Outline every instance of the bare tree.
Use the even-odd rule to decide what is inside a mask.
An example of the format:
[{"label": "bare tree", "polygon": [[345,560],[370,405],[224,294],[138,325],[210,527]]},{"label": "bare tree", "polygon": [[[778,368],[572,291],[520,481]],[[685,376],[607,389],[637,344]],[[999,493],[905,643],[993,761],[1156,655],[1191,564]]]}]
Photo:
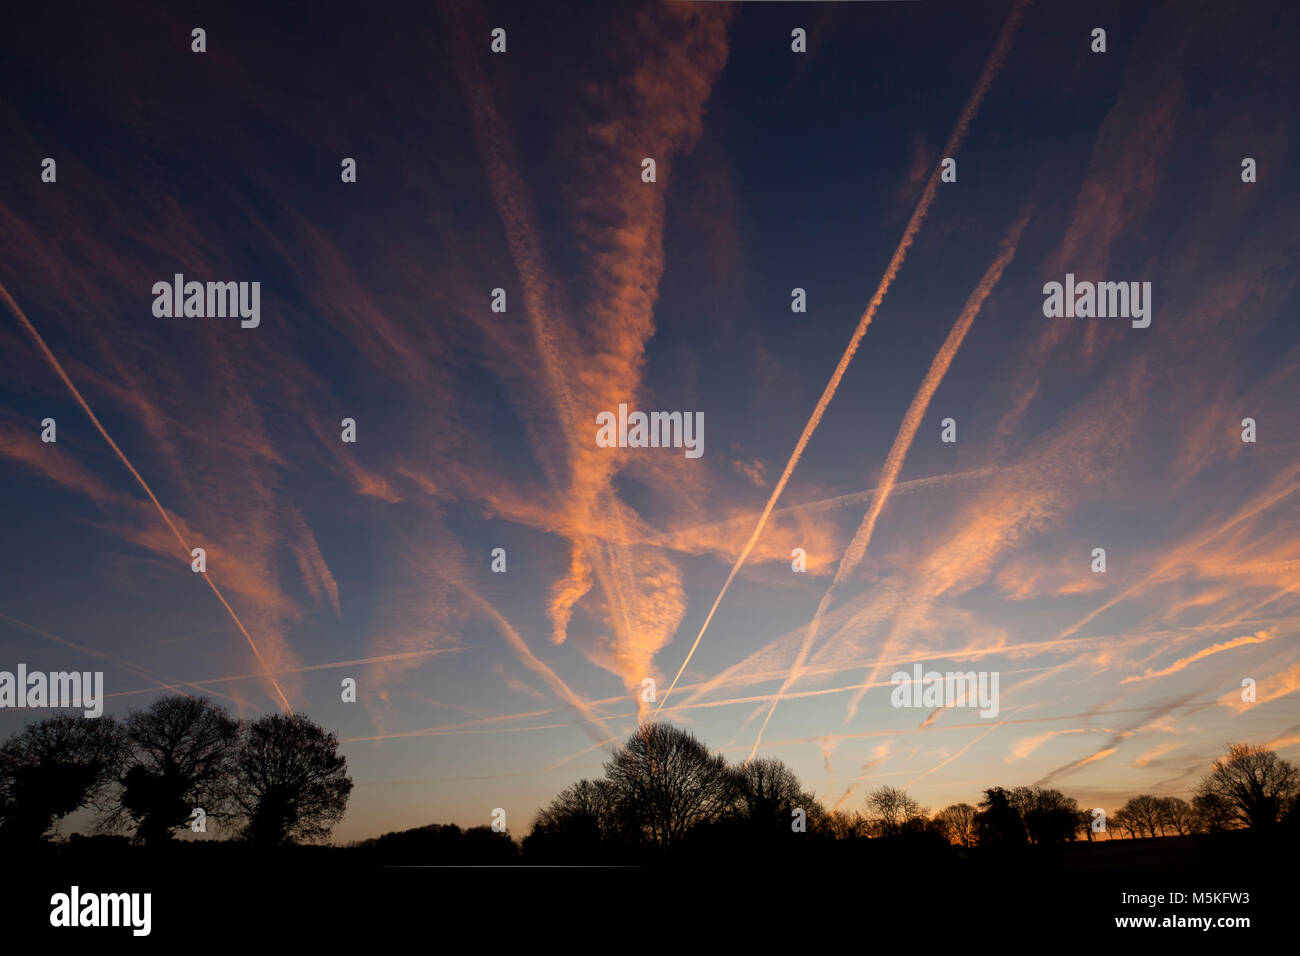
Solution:
[{"label": "bare tree", "polygon": [[1107,820],[1108,832],[1126,832],[1130,840],[1141,833],[1135,834],[1136,827],[1126,808],[1122,807],[1108,815]]},{"label": "bare tree", "polygon": [[1076,823],[1076,836],[1082,834],[1091,844],[1096,838],[1096,834],[1093,829],[1094,817],[1092,811],[1087,808],[1082,808],[1077,812]]},{"label": "bare tree", "polygon": [[951,843],[968,849],[976,845],[975,807],[965,803],[958,803],[945,808],[935,815],[935,822],[944,836]]},{"label": "bare tree", "polygon": [[1267,828],[1273,826],[1288,812],[1300,789],[1300,771],[1272,751],[1246,744],[1233,744],[1228,746],[1225,756],[1215,762],[1210,772],[1197,786],[1197,796],[1205,798],[1206,805],[1226,814],[1229,825],[1254,828]]},{"label": "bare tree", "polygon": [[869,824],[863,813],[840,810],[831,810],[827,816],[827,825],[832,836],[836,839],[848,839],[869,836]]},{"label": "bare tree", "polygon": [[736,776],[721,756],[713,755],[704,744],[688,732],[668,724],[643,724],[617,751],[605,766],[606,778],[615,789],[622,818],[629,821],[644,841],[663,847],[675,845],[694,827],[720,820],[733,807],[736,794]]},{"label": "bare tree", "polygon": [[882,786],[868,794],[866,800],[868,827],[873,836],[893,836],[901,833],[923,821],[926,815],[925,809],[903,789],[886,786]]},{"label": "bare tree", "polygon": [[1191,804],[1179,797],[1171,796],[1158,798],[1160,816],[1163,833],[1166,829],[1178,835],[1187,835],[1197,832],[1198,828],[1197,816]]},{"label": "bare tree", "polygon": [[346,771],[346,759],[338,753],[338,738],[302,715],[270,714],[249,725],[236,762],[234,797],[246,822],[243,835],[251,842],[262,845],[275,845],[302,840],[323,840],[343,816],[353,784]]},{"label": "bare tree", "polygon": [[1154,837],[1163,834],[1164,811],[1160,799],[1152,795],[1146,794],[1130,798],[1120,811],[1137,836],[1145,836]]}]

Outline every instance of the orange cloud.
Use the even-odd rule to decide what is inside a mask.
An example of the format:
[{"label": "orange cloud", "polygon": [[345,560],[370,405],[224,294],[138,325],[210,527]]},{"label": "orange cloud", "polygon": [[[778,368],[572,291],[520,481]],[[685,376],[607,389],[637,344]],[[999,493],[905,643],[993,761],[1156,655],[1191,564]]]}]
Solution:
[{"label": "orange cloud", "polygon": [[1278,629],[1274,628],[1269,630],[1257,632],[1253,635],[1246,635],[1205,648],[1191,655],[1179,659],[1165,667],[1157,670],[1147,669],[1143,674],[1130,676],[1121,681],[1122,684],[1162,677],[1179,672],[1191,664],[1206,657],[1242,646],[1263,643],[1276,637]]}]

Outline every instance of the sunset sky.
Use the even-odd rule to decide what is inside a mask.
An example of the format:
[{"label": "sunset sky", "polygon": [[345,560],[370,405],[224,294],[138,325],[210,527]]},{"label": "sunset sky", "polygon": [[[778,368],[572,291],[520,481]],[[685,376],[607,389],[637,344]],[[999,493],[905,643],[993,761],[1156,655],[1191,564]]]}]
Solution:
[{"label": "sunset sky", "polygon": [[[324,5],[288,15],[253,4],[137,4],[116,12],[28,4],[10,16],[0,71],[0,309],[0,670],[104,670],[107,713],[120,715],[173,691],[208,694],[249,719],[290,705],[339,735],[355,785],[338,842],[434,822],[485,825],[499,806],[518,837],[556,791],[600,769],[612,746],[657,711],[737,762],[753,754],[782,758],[827,805],[857,810],[870,788],[900,785],[933,810],[996,785],[1044,784],[1109,811],[1137,792],[1184,795],[1230,740],[1267,745],[1300,760],[1300,131],[1300,14],[1292,3],[648,3]],[[1000,673],[1000,714],[891,707],[891,674],[923,669]],[[704,450],[598,447],[596,414],[628,408],[704,413]],[[185,279],[261,282],[261,319],[154,316],[152,285]],[[1151,320],[1044,317],[1044,283],[1077,281],[1151,282]],[[0,710],[0,736],[49,712]],[[207,549],[207,579],[190,571],[190,546]],[[704,625],[769,505],[761,533]],[[956,158],[956,183],[937,180],[943,157]],[[507,53],[490,52],[492,28],[507,30]],[[206,29],[207,53],[191,53],[192,28]],[[357,679],[357,703],[340,700],[343,678]],[[42,158],[57,160],[57,182],[41,182]],[[340,181],[343,158],[357,160],[357,182]],[[792,29],[807,30],[807,53],[791,51]],[[44,418],[57,420],[57,443],[40,441]],[[1090,52],[1094,27],[1106,29],[1106,53]],[[356,444],[339,440],[345,417],[356,419]],[[139,478],[81,408],[78,394]]]}]

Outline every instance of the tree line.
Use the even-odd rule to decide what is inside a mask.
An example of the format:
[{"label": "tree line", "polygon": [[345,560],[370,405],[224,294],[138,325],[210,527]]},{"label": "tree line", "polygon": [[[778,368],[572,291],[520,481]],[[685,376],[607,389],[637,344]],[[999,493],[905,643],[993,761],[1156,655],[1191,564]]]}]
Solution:
[{"label": "tree line", "polygon": [[1191,803],[1178,797],[1136,796],[1114,812],[1099,814],[1056,789],[1040,787],[987,787],[978,804],[956,803],[932,813],[902,789],[883,785],[869,792],[858,809],[826,809],[782,761],[767,757],[732,766],[688,732],[667,724],[642,725],[604,766],[604,777],[568,786],[539,812],[523,846],[525,856],[555,859],[620,859],[694,843],[702,847],[723,842],[768,847],[780,842],[867,839],[938,841],[961,848],[1007,848],[1060,844],[1079,839],[1181,835],[1245,828],[1267,829],[1283,822],[1296,825],[1300,772],[1273,752],[1243,744],[1231,745],[1196,787]]},{"label": "tree line", "polygon": [[[766,850],[873,840],[888,845],[1006,849],[1059,845],[1079,839],[1186,835],[1236,829],[1268,830],[1284,824],[1296,829],[1300,771],[1272,751],[1244,744],[1232,744],[1194,789],[1192,799],[1142,794],[1103,816],[1053,787],[988,787],[977,804],[955,803],[931,813],[903,789],[883,785],[869,792],[856,809],[826,808],[783,761],[767,757],[732,765],[688,731],[666,723],[647,723],[616,748],[599,779],[580,779],[539,810],[522,844],[523,857],[540,862],[636,862],[675,851]],[[11,846],[45,841],[63,817],[90,808],[100,833],[125,833],[144,845],[166,844],[195,825],[196,812],[254,847],[325,841],[343,816],[352,786],[336,737],[302,715],[270,715],[245,723],[208,699],[175,695],[119,719],[58,715],[29,725],[0,745],[0,843]],[[503,863],[518,857],[519,848],[505,832],[435,824],[352,844],[360,855]]]},{"label": "tree line", "polygon": [[92,810],[96,829],[103,833],[130,833],[138,842],[152,846],[171,842],[179,833],[217,823],[253,845],[264,846],[325,839],[343,816],[352,786],[336,737],[302,715],[272,714],[250,722],[236,720],[223,707],[205,698],[175,696],[160,699],[144,710],[130,712],[124,719],[61,714],[30,724],[0,745],[0,842],[8,846],[38,843],[47,838],[60,820],[79,809]]}]

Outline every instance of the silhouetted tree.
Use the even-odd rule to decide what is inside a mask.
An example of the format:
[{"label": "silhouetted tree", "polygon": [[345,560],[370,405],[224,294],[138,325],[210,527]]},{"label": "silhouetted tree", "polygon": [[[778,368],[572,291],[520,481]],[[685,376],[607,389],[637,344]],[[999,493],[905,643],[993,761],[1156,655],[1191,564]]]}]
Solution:
[{"label": "silhouetted tree", "polygon": [[1271,828],[1288,812],[1300,789],[1300,774],[1295,767],[1272,751],[1246,744],[1230,744],[1224,757],[1215,762],[1210,772],[1197,786],[1197,795],[1206,798],[1208,807],[1223,813],[1230,824],[1258,829]]},{"label": "silhouetted tree", "polygon": [[1080,812],[1076,800],[1055,789],[1037,787],[1033,788],[1017,788],[1017,793],[1023,792],[1021,809],[1024,826],[1031,842],[1041,845],[1051,845],[1072,841],[1077,833]]},{"label": "silhouetted tree", "polygon": [[1005,849],[1023,846],[1027,843],[1027,833],[1020,811],[1012,801],[1013,792],[1001,787],[985,789],[975,820],[978,845]]},{"label": "silhouetted tree", "polygon": [[60,714],[29,725],[0,745],[0,834],[4,839],[29,842],[42,839],[60,818],[98,800],[118,774],[125,755],[123,727],[112,717],[87,718],[80,715]]},{"label": "silhouetted tree", "polygon": [[851,839],[869,836],[869,824],[864,814],[855,811],[833,810],[827,814],[827,825],[834,839]]},{"label": "silhouetted tree", "polygon": [[873,836],[880,837],[895,836],[908,831],[922,828],[925,821],[926,810],[903,789],[886,786],[881,786],[866,796],[866,812],[869,831]]},{"label": "silhouetted tree", "polygon": [[488,863],[495,865],[504,865],[518,862],[519,848],[507,831],[497,831],[486,825],[480,825],[463,830],[462,838],[467,859],[477,864]]},{"label": "silhouetted tree", "polygon": [[1161,827],[1162,834],[1169,830],[1178,835],[1187,835],[1195,833],[1199,830],[1197,815],[1190,803],[1183,799],[1175,796],[1158,798]]},{"label": "silhouetted tree", "polygon": [[377,837],[349,844],[369,856],[373,856],[383,863],[394,864],[457,864],[472,862],[464,858],[462,832],[456,824],[431,824],[401,831],[391,831]]},{"label": "silhouetted tree", "polygon": [[[829,812],[813,792],[801,791],[794,806],[805,811],[806,832],[813,838],[834,839],[834,826]],[[788,811],[785,819],[788,830],[792,820],[792,814]]]},{"label": "silhouetted tree", "polygon": [[1127,833],[1130,839],[1141,834],[1136,832],[1136,825],[1125,807],[1121,808],[1109,814],[1107,818],[1107,828],[1110,833]]},{"label": "silhouetted tree", "polygon": [[1139,837],[1145,835],[1151,837],[1164,834],[1161,829],[1164,818],[1164,812],[1161,799],[1149,794],[1144,794],[1130,798],[1121,810],[1126,820]]},{"label": "silhouetted tree", "polygon": [[736,814],[750,831],[784,835],[792,832],[791,827],[792,814],[795,809],[803,809],[806,817],[815,810],[816,799],[804,793],[797,777],[791,769],[780,760],[772,758],[758,758],[735,769]]},{"label": "silhouetted tree", "polygon": [[1081,834],[1090,842],[1093,842],[1096,836],[1092,829],[1093,818],[1091,810],[1087,809],[1081,809],[1076,813],[1075,824],[1075,833],[1076,837]]},{"label": "silhouetted tree", "polygon": [[1023,822],[1034,805],[1034,792],[1032,788],[1025,786],[1019,786],[1007,790],[1009,802],[1020,816]]},{"label": "silhouetted tree", "polygon": [[[1022,786],[1009,789],[995,788],[985,791],[985,800],[981,804],[985,829],[985,842],[1018,845],[1027,842],[1042,845],[1055,845],[1073,840],[1078,833],[1082,816],[1076,800],[1055,789]],[[979,830],[979,815],[977,814],[977,837]],[[1017,817],[1019,826],[1011,819]]]},{"label": "silhouetted tree", "polygon": [[1131,797],[1112,817],[1109,823],[1113,826],[1126,828],[1131,836],[1165,836],[1170,834],[1187,835],[1206,829],[1199,813],[1187,801],[1177,797],[1159,797],[1147,794]]},{"label": "silhouetted tree", "polygon": [[565,832],[598,839],[617,824],[614,819],[616,795],[611,784],[604,780],[593,781],[584,779],[562,791],[548,806],[539,811],[536,827],[555,832]]},{"label": "silhouetted tree", "polygon": [[584,779],[564,790],[538,812],[531,831],[524,841],[526,853],[532,856],[545,856],[551,859],[594,859],[604,843],[621,842],[622,832],[617,794],[612,784],[605,780],[592,781]]},{"label": "silhouetted tree", "polygon": [[239,724],[221,706],[205,698],[175,696],[158,699],[148,709],[131,713],[125,723],[131,755],[128,768],[121,780],[120,812],[112,817],[115,823],[123,813],[135,824],[137,837],[150,845],[170,840],[174,831],[186,828],[195,808],[202,808],[209,819],[219,820],[228,815],[231,805],[231,778],[239,735]]},{"label": "silhouetted tree", "polygon": [[733,806],[736,793],[736,776],[721,756],[713,755],[704,744],[687,731],[663,723],[643,724],[617,751],[605,766],[606,778],[614,788],[620,817],[626,826],[646,842],[661,847],[669,847],[679,842],[692,828],[721,820]]},{"label": "silhouetted tree", "polygon": [[946,807],[935,816],[935,822],[943,836],[952,844],[967,848],[973,847],[976,843],[975,808],[964,802]]},{"label": "silhouetted tree", "polygon": [[1238,826],[1231,808],[1218,794],[1204,792],[1193,795],[1192,805],[1199,830],[1212,833],[1221,832]]},{"label": "silhouetted tree", "polygon": [[507,832],[497,832],[484,825],[462,831],[456,824],[432,824],[403,831],[389,832],[375,838],[350,844],[360,855],[376,863],[393,865],[410,864],[424,865],[433,864],[451,865],[480,864],[502,865],[517,862],[518,848]]},{"label": "silhouetted tree", "polygon": [[246,821],[243,834],[252,843],[264,846],[325,839],[344,814],[353,783],[346,771],[346,759],[338,753],[338,738],[302,715],[271,714],[249,724],[236,759],[234,799]]}]

